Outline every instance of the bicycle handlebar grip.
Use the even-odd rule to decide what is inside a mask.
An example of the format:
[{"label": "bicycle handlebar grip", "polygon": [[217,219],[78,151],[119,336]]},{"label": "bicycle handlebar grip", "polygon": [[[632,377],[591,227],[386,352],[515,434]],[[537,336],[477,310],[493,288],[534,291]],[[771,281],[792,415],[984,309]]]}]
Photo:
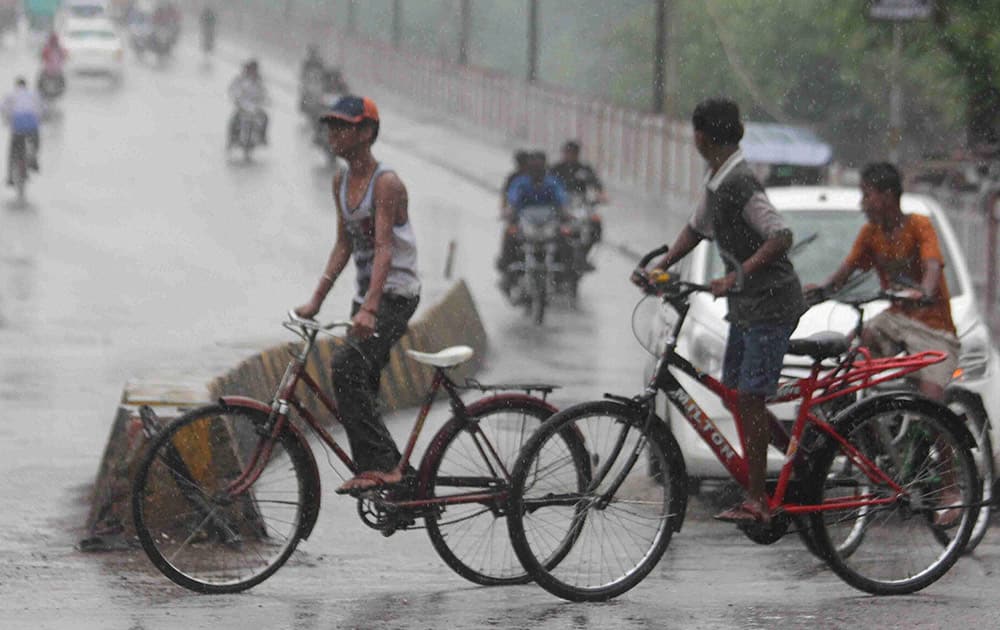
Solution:
[{"label": "bicycle handlebar grip", "polygon": [[649,252],[641,258],[637,267],[641,269],[646,267],[652,259],[665,254],[669,251],[669,246],[665,244]]}]

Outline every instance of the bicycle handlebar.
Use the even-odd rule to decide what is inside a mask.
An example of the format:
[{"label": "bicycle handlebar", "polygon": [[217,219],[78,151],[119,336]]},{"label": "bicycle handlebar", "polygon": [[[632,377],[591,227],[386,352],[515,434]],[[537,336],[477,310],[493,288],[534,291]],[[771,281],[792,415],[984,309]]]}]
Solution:
[{"label": "bicycle handlebar", "polygon": [[870,294],[856,297],[844,297],[834,298],[836,292],[824,287],[817,287],[806,292],[805,296],[808,304],[810,306],[832,299],[847,305],[858,308],[866,304],[880,300],[888,300],[892,302],[907,303],[918,305],[928,305],[933,303],[933,299],[925,296],[918,298],[911,297],[903,291],[891,289],[878,291]]},{"label": "bicycle handlebar", "polygon": [[641,258],[637,266],[637,269],[644,269],[652,260],[652,259],[665,254],[669,251],[669,246],[665,244],[649,252]]},{"label": "bicycle handlebar", "polygon": [[305,329],[321,331],[328,331],[337,328],[349,328],[353,326],[352,322],[348,320],[337,320],[324,324],[320,323],[313,319],[309,319],[303,318],[297,315],[294,310],[289,310],[288,315],[289,323],[297,325]]},{"label": "bicycle handlebar", "polygon": [[[675,280],[671,274],[665,271],[657,274],[651,274],[644,269],[654,258],[666,254],[669,250],[669,245],[663,245],[644,255],[640,260],[633,275],[641,280],[643,290],[652,293],[663,293],[666,285],[671,284],[682,289],[685,295],[695,291],[706,292],[711,292],[711,286],[680,280]],[[736,279],[728,294],[737,294],[742,291],[745,277],[741,264],[732,254],[720,249],[719,253],[722,258],[733,266]]]}]

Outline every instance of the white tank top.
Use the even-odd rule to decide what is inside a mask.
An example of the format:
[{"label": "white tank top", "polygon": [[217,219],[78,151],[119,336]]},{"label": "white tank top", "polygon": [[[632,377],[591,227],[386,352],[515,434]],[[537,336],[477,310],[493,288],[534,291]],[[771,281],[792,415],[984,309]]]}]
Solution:
[{"label": "white tank top", "polygon": [[[374,204],[373,200],[375,183],[381,175],[392,171],[379,163],[369,182],[361,203],[355,208],[349,208],[347,194],[349,170],[344,171],[338,193],[341,208],[349,239],[352,245],[352,254],[356,268],[357,293],[354,300],[359,303],[363,302],[368,291],[372,274],[375,242]],[[383,289],[384,293],[405,297],[418,297],[420,290],[420,282],[417,275],[417,254],[415,238],[409,218],[404,224],[392,226],[393,237],[390,269]]]}]

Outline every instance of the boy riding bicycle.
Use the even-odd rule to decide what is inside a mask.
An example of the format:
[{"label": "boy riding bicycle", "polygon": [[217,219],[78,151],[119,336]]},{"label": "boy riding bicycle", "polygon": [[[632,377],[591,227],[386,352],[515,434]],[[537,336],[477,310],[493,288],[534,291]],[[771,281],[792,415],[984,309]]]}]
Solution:
[{"label": "boy riding bicycle", "polygon": [[373,101],[364,97],[344,96],[320,118],[329,128],[329,141],[335,152],[347,162],[348,168],[333,177],[333,193],[338,219],[337,237],[320,281],[310,301],[295,310],[301,318],[314,318],[333,285],[352,257],[355,263],[357,290],[351,307],[352,323],[351,335],[358,341],[340,347],[333,357],[334,390],[359,474],[338,488],[339,492],[357,491],[399,484],[407,472],[399,469],[400,453],[377,411],[381,369],[388,364],[391,348],[405,333],[419,302],[420,284],[416,271],[417,255],[416,242],[409,214],[406,188],[394,170],[372,157],[372,146],[379,133],[379,113]]},{"label": "boy riding bicycle", "polygon": [[[901,352],[917,353],[930,350],[947,352],[947,359],[916,372],[920,392],[933,400],[943,401],[946,387],[957,365],[960,345],[950,311],[950,296],[943,270],[943,258],[936,233],[929,217],[903,213],[901,209],[902,182],[899,171],[890,163],[871,163],[864,168],[861,175],[862,209],[868,221],[861,229],[847,258],[822,287],[806,286],[807,291],[821,288],[825,293],[835,290],[844,284],[853,272],[876,269],[883,289],[891,289],[893,284],[905,286],[901,294],[909,299],[896,301],[865,325],[860,342],[870,349],[874,356],[892,356]],[[960,510],[953,509],[936,514],[935,521],[940,526],[951,525],[960,515]],[[958,500],[957,491],[950,485],[945,491],[951,504]]]},{"label": "boy riding bicycle", "polygon": [[[910,300],[895,302],[866,325],[861,341],[877,356],[891,356],[904,350],[913,353],[938,349],[948,353],[948,359],[917,372],[921,393],[935,400],[944,399],[944,391],[957,365],[960,345],[950,311],[950,297],[943,271],[943,258],[936,233],[929,217],[903,213],[900,204],[902,185],[899,171],[890,163],[871,163],[863,169],[861,178],[862,208],[868,221],[861,229],[847,258],[821,287],[826,292],[835,290],[844,284],[853,272],[875,269],[883,289],[890,289],[894,285],[903,285]],[[806,291],[819,287],[808,285]]]},{"label": "boy riding bicycle", "polygon": [[[792,242],[792,234],[768,199],[762,186],[748,166],[739,148],[743,132],[738,106],[728,99],[710,99],[698,104],[693,115],[696,148],[710,166],[705,194],[699,206],[668,252],[655,267],[667,269],[688,254],[704,238],[714,239],[721,250],[730,253],[742,266],[745,284],[739,293],[728,296],[730,326],[723,368],[723,384],[739,391],[739,410],[745,423],[748,476],[747,501],[716,516],[721,520],[740,522],[770,520],[765,484],[766,457],[772,413],[765,406],[766,398],[775,393],[789,339],[806,307],[799,279],[786,253]],[[718,297],[727,295],[734,286],[737,274],[727,260],[727,276],[711,281],[712,293]]]}]

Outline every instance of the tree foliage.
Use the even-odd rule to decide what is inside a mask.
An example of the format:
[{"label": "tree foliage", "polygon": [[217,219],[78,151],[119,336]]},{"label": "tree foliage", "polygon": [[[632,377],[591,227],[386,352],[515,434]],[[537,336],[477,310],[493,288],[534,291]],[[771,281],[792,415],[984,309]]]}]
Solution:
[{"label": "tree foliage", "polygon": [[[675,84],[667,89],[676,114],[684,117],[701,98],[724,93],[740,101],[750,118],[811,125],[836,146],[839,158],[850,163],[885,156],[888,149],[889,78],[891,71],[892,25],[867,19],[865,0],[676,0],[673,30],[678,67]],[[1000,4],[983,0],[951,0],[941,3],[932,22],[905,24],[900,78],[904,95],[903,155],[911,159],[957,145],[962,125],[969,124],[969,140],[997,142],[996,118],[1000,109],[1000,28]],[[640,107],[649,102],[649,74],[653,51],[653,7],[639,8],[606,37],[605,46],[618,51],[622,72],[613,86],[615,100]]]}]

